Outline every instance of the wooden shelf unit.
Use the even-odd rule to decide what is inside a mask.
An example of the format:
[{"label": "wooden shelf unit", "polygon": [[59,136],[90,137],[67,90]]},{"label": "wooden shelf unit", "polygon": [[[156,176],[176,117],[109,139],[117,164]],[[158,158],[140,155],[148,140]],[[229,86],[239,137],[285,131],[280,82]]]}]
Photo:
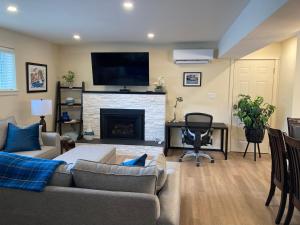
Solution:
[{"label": "wooden shelf unit", "polygon": [[[55,130],[61,135],[63,135],[62,126],[65,125],[79,125],[78,134],[78,139],[82,138],[83,124],[82,113],[83,115],[82,100],[82,94],[85,90],[85,84],[83,81],[81,87],[76,87],[68,88],[70,87],[61,86],[61,82],[57,82],[56,99],[56,105],[55,124]],[[77,91],[75,92],[80,91],[80,103],[75,103],[71,105],[66,103],[62,102],[62,92],[64,91],[69,91],[67,92]],[[80,117],[77,121],[71,122],[69,122],[61,121],[62,111],[62,107],[64,108],[63,111],[68,111],[68,109],[72,108],[72,110],[79,110]]]}]

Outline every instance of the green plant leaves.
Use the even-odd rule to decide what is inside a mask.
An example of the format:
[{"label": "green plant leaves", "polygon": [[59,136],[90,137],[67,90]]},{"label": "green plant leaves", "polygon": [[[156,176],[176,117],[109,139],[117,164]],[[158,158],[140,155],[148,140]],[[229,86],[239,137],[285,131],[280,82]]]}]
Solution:
[{"label": "green plant leaves", "polygon": [[263,129],[267,124],[268,126],[268,121],[271,116],[274,112],[276,107],[272,105],[267,103],[264,103],[264,98],[260,96],[259,96],[254,99],[250,98],[252,97],[248,95],[241,95],[243,94],[239,95],[239,99],[238,104],[234,105],[234,111],[235,111],[234,115],[238,117],[245,125],[245,127],[252,128],[258,128]]}]

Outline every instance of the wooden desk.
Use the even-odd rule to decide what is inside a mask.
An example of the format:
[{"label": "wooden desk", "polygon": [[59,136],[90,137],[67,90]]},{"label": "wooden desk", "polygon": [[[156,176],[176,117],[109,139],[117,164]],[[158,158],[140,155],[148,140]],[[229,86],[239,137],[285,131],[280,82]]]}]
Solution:
[{"label": "wooden desk", "polygon": [[[228,148],[228,126],[224,123],[220,123],[216,122],[218,123],[212,123],[212,128],[215,130],[220,130],[221,136],[220,134],[221,144],[220,148],[202,148],[203,150],[210,151],[220,151],[224,154],[225,160],[227,160]],[[170,149],[191,149],[193,148],[181,147],[170,146],[171,140],[171,129],[174,128],[181,128],[186,127],[184,120],[179,122],[167,122],[165,125],[165,148],[164,153],[167,157],[168,151]],[[225,143],[225,147],[224,145]]]}]

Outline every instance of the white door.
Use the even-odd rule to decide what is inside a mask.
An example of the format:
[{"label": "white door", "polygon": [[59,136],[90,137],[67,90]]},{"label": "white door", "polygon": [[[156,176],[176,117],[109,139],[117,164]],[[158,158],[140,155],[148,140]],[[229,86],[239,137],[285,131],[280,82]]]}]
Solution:
[{"label": "white door", "polygon": [[[251,97],[262,96],[266,102],[272,104],[273,102],[273,92],[275,72],[275,60],[237,60],[234,64],[233,74],[234,78],[233,85],[233,104],[238,103],[238,94],[247,94],[251,96]],[[247,143],[244,132],[243,125],[237,117],[232,114],[231,146],[231,151],[244,152],[246,147]],[[269,151],[267,133],[265,136],[264,142],[260,144],[260,148],[262,153],[268,153]],[[248,149],[248,151],[253,152],[253,144],[251,144]]]}]

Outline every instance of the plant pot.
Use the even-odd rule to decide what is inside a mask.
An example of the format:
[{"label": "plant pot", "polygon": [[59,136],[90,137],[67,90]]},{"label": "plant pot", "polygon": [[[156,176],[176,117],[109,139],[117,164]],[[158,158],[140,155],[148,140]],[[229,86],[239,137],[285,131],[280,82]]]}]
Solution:
[{"label": "plant pot", "polygon": [[162,87],[156,87],[155,90],[155,92],[164,92],[164,88]]},{"label": "plant pot", "polygon": [[259,129],[253,128],[249,128],[245,127],[245,135],[248,142],[257,143],[261,143],[263,141],[265,133],[265,129],[263,129],[257,128]]}]

